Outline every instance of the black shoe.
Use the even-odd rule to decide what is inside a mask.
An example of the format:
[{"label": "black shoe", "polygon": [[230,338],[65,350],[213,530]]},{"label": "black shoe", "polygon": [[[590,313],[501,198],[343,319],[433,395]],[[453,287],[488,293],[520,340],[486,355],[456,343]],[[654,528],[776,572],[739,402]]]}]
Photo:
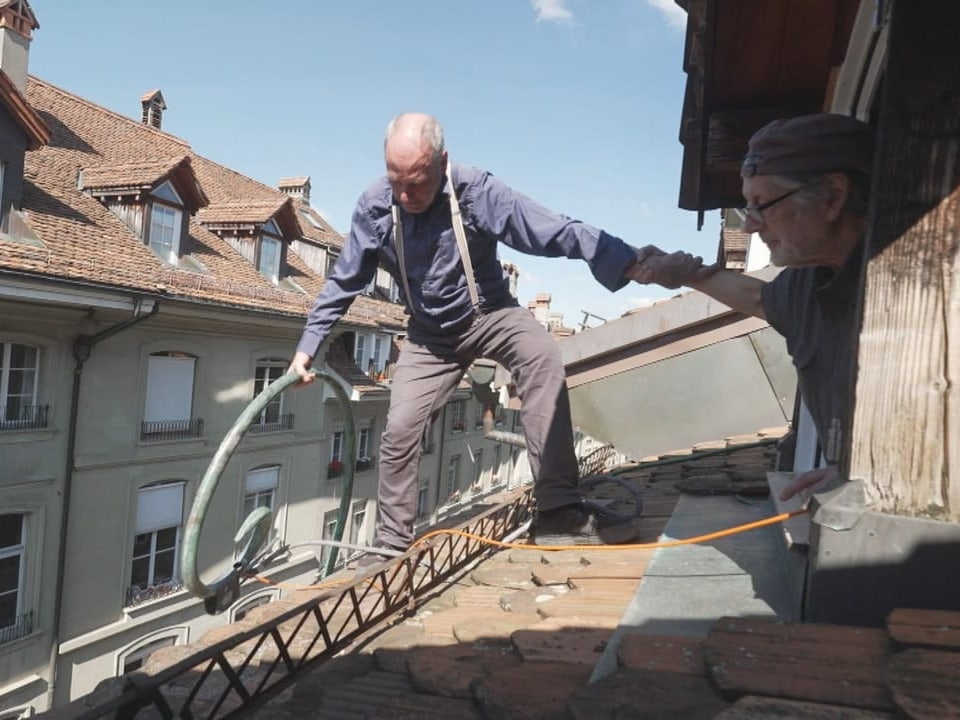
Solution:
[{"label": "black shoe", "polygon": [[[356,562],[354,569],[357,574],[365,574],[375,567],[396,557],[398,553],[406,552],[406,548],[396,547],[380,540],[374,540],[370,547],[359,558]],[[381,553],[376,551],[382,549],[389,551]]]},{"label": "black shoe", "polygon": [[632,521],[610,522],[599,521],[594,513],[588,511],[578,504],[572,504],[545,511],[540,511],[536,514],[533,525],[533,534],[535,545],[609,545],[629,543],[637,538],[638,530]]}]

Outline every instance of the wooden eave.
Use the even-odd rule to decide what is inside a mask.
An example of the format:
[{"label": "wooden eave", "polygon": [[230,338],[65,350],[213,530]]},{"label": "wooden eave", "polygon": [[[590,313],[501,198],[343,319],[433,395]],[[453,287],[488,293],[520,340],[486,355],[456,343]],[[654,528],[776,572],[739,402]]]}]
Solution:
[{"label": "wooden eave", "polygon": [[825,107],[832,73],[843,61],[859,3],[858,0],[740,0],[731,3],[718,0],[684,0],[678,3],[688,11],[683,67],[687,77],[680,127],[680,141],[684,147],[678,207],[699,211],[741,205],[739,166],[749,136],[772,119],[819,111]]},{"label": "wooden eave", "polygon": [[51,132],[40,116],[30,105],[24,96],[5,72],[0,69],[0,101],[24,132],[28,138],[27,150],[36,150],[49,143]]},{"label": "wooden eave", "polygon": [[188,213],[193,214],[210,203],[203,191],[192,168],[190,157],[184,156],[173,160],[135,164],[107,165],[84,169],[81,176],[80,188],[95,197],[99,197],[148,194],[169,180],[180,197]]}]

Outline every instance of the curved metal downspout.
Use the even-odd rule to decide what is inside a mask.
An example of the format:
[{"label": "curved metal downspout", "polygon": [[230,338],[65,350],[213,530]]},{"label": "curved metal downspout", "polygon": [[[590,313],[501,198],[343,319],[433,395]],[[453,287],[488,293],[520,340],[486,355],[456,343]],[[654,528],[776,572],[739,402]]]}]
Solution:
[{"label": "curved metal downspout", "polygon": [[57,560],[57,571],[54,596],[55,601],[51,631],[51,651],[48,666],[48,688],[47,693],[48,707],[53,707],[57,675],[57,662],[61,619],[64,576],[64,562],[66,549],[72,482],[74,471],[74,457],[79,408],[80,387],[83,368],[95,345],[108,338],[156,315],[161,304],[156,299],[149,313],[140,314],[142,299],[136,298],[134,308],[134,316],[91,336],[79,334],[73,343],[72,352],[75,362],[65,460],[63,496]]}]

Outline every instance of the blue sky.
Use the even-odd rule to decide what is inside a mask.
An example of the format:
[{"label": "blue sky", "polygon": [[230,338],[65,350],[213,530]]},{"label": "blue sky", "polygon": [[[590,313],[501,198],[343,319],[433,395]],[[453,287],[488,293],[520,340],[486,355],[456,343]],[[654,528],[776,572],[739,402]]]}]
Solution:
[{"label": "blue sky", "polygon": [[[141,94],[160,88],[167,103],[163,129],[186,140],[198,153],[272,186],[285,176],[310,175],[313,205],[341,232],[347,232],[353,206],[361,191],[382,173],[382,136],[386,124],[397,112],[431,112],[444,124],[451,159],[483,167],[549,208],[598,226],[634,245],[656,244],[667,250],[685,249],[713,260],[718,242],[718,214],[709,212],[703,231],[696,231],[696,214],[676,208],[682,148],[677,139],[685,80],[682,65],[685,13],[671,0],[287,0],[278,3],[247,0],[83,0],[30,0],[41,26],[34,36],[29,69],[33,75],[122,114],[139,119]],[[632,284],[613,294],[595,282],[584,262],[519,255],[504,247],[501,257],[520,266],[520,302],[546,291],[568,326],[580,323],[583,309],[609,319],[671,292]]]}]

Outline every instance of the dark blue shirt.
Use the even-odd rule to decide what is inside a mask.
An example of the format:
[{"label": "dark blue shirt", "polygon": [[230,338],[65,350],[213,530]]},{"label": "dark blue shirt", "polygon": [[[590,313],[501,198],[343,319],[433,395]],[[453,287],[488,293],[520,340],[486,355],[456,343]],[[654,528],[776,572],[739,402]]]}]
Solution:
[{"label": "dark blue shirt", "polygon": [[[596,280],[613,292],[627,283],[622,274],[635,258],[635,250],[616,237],[584,223],[550,211],[502,183],[487,172],[470,166],[450,165],[451,179],[460,204],[482,312],[512,304],[507,276],[496,251],[500,241],[518,251],[539,256],[585,259]],[[412,297],[404,299],[413,324],[436,334],[456,332],[467,325],[474,312],[452,225],[449,202],[445,187],[426,211],[413,215],[400,209],[408,280]],[[403,293],[392,229],[392,192],[385,176],[363,192],[354,211],[350,232],[340,256],[309,313],[297,350],[313,357],[335,323],[344,315],[354,298],[370,284],[379,263],[395,277]]]}]

